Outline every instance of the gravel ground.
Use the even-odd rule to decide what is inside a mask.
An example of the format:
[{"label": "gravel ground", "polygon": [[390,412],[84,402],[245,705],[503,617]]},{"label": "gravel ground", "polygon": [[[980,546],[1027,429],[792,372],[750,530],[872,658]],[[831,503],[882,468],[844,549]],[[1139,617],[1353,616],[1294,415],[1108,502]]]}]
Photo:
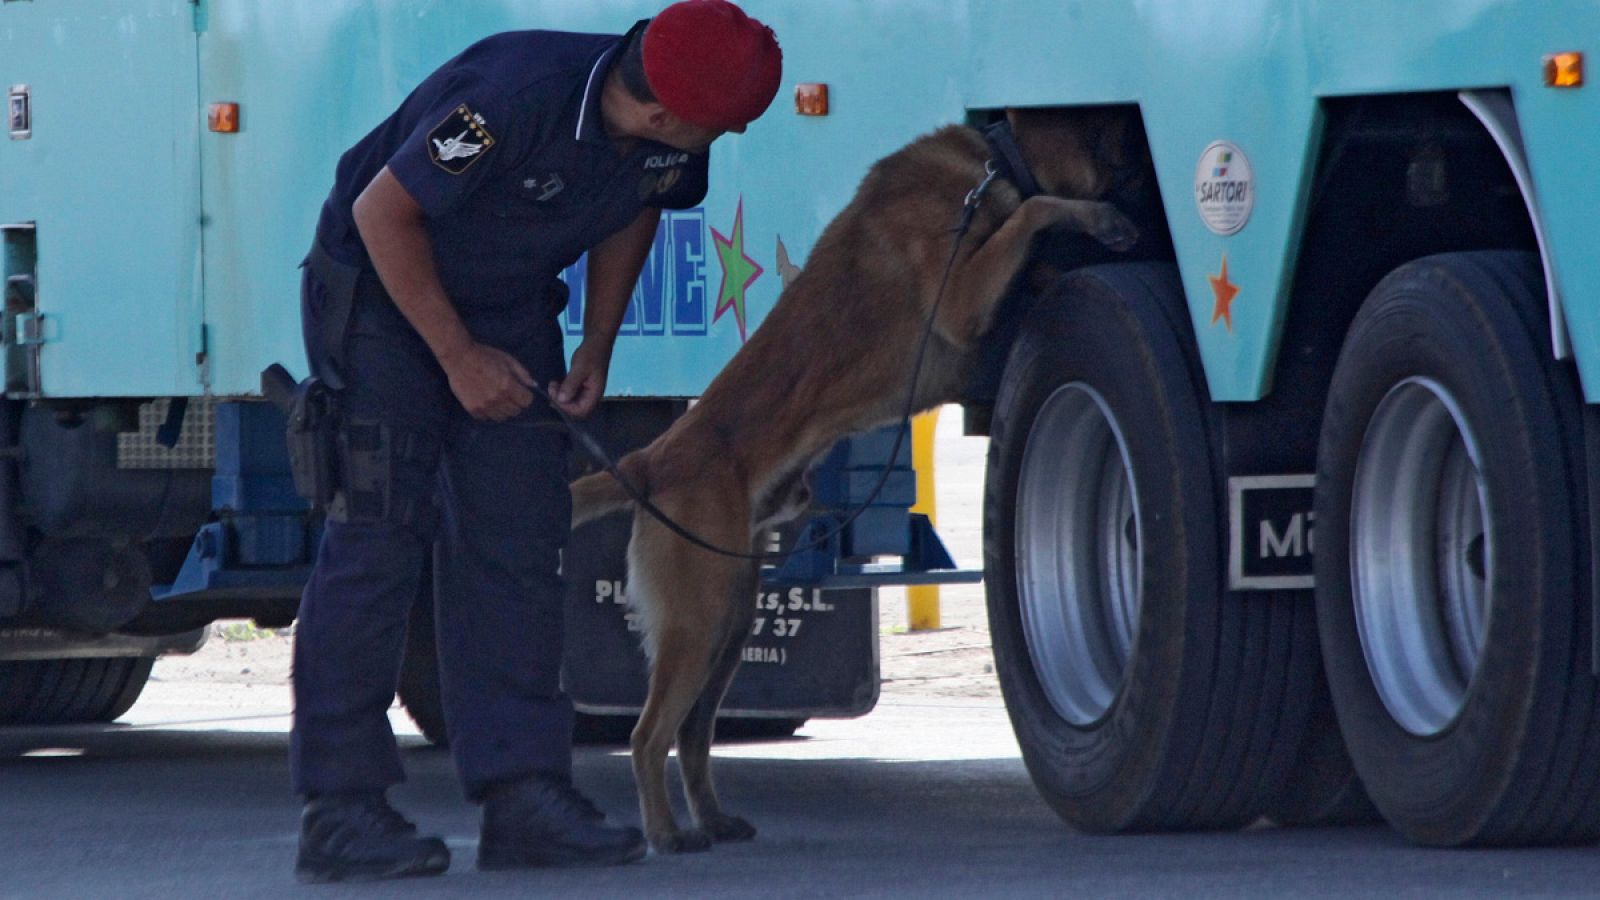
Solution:
[{"label": "gravel ground", "polygon": [[[908,632],[905,590],[897,588],[880,590],[880,648],[884,695],[910,695],[930,697],[1000,697],[994,672],[983,586],[957,585],[940,588],[940,629],[930,631]],[[962,409],[957,405],[941,410],[935,436],[936,518],[938,530],[954,560],[965,569],[982,566],[982,507],[987,438],[962,436]]]},{"label": "gravel ground", "polygon": [[[941,587],[941,629],[911,633],[907,628],[906,591],[897,588],[880,591],[880,647],[884,698],[906,696],[940,698],[998,698],[982,588],[978,584]],[[981,565],[981,508],[986,439],[963,437],[961,409],[953,406],[941,411],[935,438],[936,514],[940,532],[957,563],[970,567]],[[157,662],[151,677],[156,682],[206,682],[254,685],[283,685],[289,679],[292,636],[287,633],[260,632],[242,623],[221,623],[201,651],[189,657],[167,657]]]}]

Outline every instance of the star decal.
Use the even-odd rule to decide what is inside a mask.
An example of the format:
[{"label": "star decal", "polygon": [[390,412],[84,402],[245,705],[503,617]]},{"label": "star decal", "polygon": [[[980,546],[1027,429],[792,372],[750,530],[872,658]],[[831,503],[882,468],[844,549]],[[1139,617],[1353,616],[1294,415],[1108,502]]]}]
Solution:
[{"label": "star decal", "polygon": [[1211,324],[1215,324],[1219,319],[1223,320],[1230,334],[1233,328],[1231,309],[1234,300],[1239,292],[1239,287],[1229,281],[1227,256],[1223,254],[1220,275],[1207,275],[1215,300],[1214,309]]},{"label": "star decal", "polygon": [[737,209],[731,237],[724,235],[712,227],[712,234],[723,273],[713,320],[717,321],[730,309],[734,312],[742,342],[747,341],[746,314],[746,292],[765,270],[744,252],[744,243],[741,196]]}]

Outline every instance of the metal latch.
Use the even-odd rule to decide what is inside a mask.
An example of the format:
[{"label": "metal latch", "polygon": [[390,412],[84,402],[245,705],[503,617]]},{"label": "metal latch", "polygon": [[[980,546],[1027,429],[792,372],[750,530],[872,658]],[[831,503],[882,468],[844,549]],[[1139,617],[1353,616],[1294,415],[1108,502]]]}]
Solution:
[{"label": "metal latch", "polygon": [[[0,309],[0,345],[5,346],[0,358],[0,369],[3,373],[3,390],[9,393],[38,394],[40,389],[39,345],[46,339],[43,319],[37,316],[37,284],[36,223],[22,222],[11,224],[0,224],[0,270],[5,273],[3,305]],[[24,324],[25,317],[35,320]]]},{"label": "metal latch", "polygon": [[31,119],[31,90],[26,83],[10,86],[8,93],[8,129],[11,140],[29,140],[32,134]]},{"label": "metal latch", "polygon": [[46,318],[43,313],[35,312],[17,314],[17,345],[37,345],[47,343],[55,338],[46,333]]}]

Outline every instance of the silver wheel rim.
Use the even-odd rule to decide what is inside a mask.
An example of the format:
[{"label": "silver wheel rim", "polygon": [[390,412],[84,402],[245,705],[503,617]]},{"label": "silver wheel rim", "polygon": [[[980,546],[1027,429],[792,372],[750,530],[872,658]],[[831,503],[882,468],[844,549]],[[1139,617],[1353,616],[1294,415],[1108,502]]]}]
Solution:
[{"label": "silver wheel rim", "polygon": [[1059,387],[1041,406],[1024,450],[1016,504],[1016,572],[1024,636],[1038,681],[1055,711],[1070,723],[1088,726],[1103,717],[1116,698],[1129,664],[1139,612],[1141,579],[1137,493],[1125,437],[1102,396],[1088,385],[1076,382]]},{"label": "silver wheel rim", "polygon": [[1377,691],[1393,719],[1410,733],[1425,737],[1440,733],[1459,715],[1478,664],[1488,626],[1493,559],[1488,508],[1477,443],[1454,397],[1438,381],[1411,377],[1392,388],[1374,412],[1363,440],[1355,476],[1350,526],[1352,585],[1357,626],[1365,659]]}]

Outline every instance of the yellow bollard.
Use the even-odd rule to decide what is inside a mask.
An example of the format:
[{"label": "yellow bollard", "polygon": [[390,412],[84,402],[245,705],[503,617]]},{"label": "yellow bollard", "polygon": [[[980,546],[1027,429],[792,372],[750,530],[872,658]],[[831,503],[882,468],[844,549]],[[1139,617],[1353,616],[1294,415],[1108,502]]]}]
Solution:
[{"label": "yellow bollard", "polygon": [[[913,451],[913,465],[916,472],[917,502],[910,511],[927,515],[931,522],[936,521],[935,477],[934,466],[934,441],[939,410],[936,408],[915,418],[912,423]],[[915,585],[907,588],[908,628],[913,631],[937,629],[941,627],[940,612],[940,590],[938,585]]]}]

